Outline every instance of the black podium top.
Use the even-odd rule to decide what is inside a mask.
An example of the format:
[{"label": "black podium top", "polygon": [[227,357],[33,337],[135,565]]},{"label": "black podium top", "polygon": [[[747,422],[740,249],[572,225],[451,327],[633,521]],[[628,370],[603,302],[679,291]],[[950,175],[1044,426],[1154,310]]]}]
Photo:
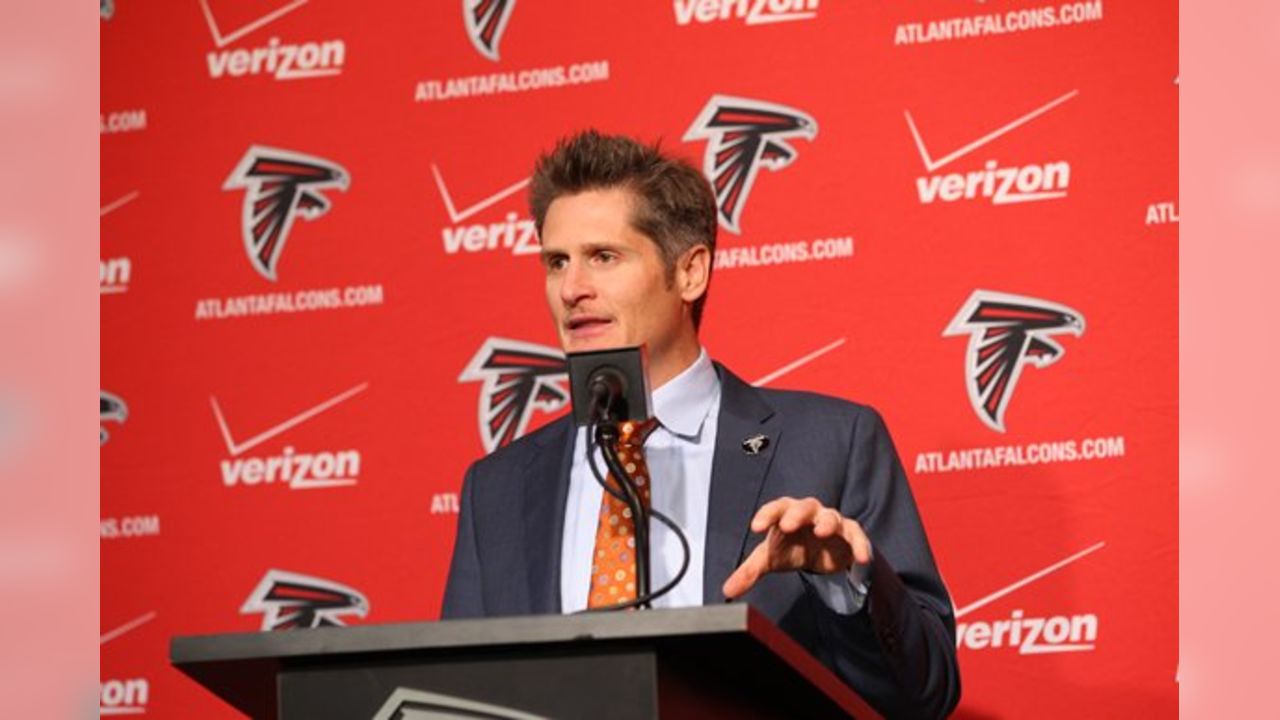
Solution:
[{"label": "black podium top", "polygon": [[402,660],[447,662],[450,658],[519,653],[572,653],[588,655],[621,647],[644,648],[694,663],[713,663],[724,676],[739,678],[746,686],[766,680],[779,693],[813,696],[818,703],[858,717],[878,717],[867,704],[822,664],[757,611],[742,603],[719,606],[630,612],[531,616],[324,628],[278,632],[258,632],[176,637],[171,640],[170,657],[172,664],[251,717],[276,717],[277,675],[292,668],[343,665]]}]

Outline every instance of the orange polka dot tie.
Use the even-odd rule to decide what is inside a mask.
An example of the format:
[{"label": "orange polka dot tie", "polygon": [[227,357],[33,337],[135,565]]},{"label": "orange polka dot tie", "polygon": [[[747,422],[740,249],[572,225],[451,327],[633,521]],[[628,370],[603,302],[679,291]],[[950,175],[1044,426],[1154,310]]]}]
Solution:
[{"label": "orange polka dot tie", "polygon": [[[591,584],[588,599],[588,608],[606,607],[633,600],[637,597],[635,550],[635,519],[626,503],[606,492],[603,496],[592,562]],[[656,418],[639,423],[625,422],[621,424],[617,446],[618,460],[634,480],[641,502],[647,509],[650,505],[650,478],[643,452],[644,441],[657,423]],[[620,485],[611,471],[605,479],[609,487],[619,491]]]}]

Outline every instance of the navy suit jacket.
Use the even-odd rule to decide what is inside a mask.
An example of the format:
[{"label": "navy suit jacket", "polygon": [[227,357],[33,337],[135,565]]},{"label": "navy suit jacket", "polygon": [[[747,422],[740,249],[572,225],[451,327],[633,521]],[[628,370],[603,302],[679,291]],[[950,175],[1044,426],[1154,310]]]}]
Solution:
[{"label": "navy suit jacket", "polygon": [[[954,709],[960,694],[952,603],[937,570],[901,464],[880,415],[868,407],[817,394],[752,388],[718,364],[722,390],[712,474],[703,584],[704,604],[723,603],[722,583],[763,537],[749,532],[749,522],[761,504],[777,497],[813,497],[861,524],[875,548],[865,609],[845,617],[830,610],[799,572],[767,574],[743,598],[787,632],[881,712],[889,717],[940,717]],[[464,483],[456,542],[443,604],[443,618],[454,618],[559,613],[561,545],[575,433],[569,418],[563,418],[481,459],[468,470]],[[759,433],[771,441],[758,455],[745,454],[740,442]]]}]

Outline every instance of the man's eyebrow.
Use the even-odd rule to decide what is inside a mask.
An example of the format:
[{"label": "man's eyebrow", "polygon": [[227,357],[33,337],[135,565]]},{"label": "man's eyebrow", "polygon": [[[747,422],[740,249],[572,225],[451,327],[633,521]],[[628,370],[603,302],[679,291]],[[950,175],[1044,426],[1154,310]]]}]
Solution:
[{"label": "man's eyebrow", "polygon": [[604,250],[616,252],[621,252],[623,248],[620,244],[608,242],[594,242],[585,244],[581,246],[582,250],[587,253],[594,253]]},{"label": "man's eyebrow", "polygon": [[[625,250],[621,244],[608,242],[593,242],[580,245],[574,250],[586,254],[590,254],[601,251],[609,251],[617,253],[621,253]],[[570,255],[569,251],[565,250],[550,248],[543,246],[540,251],[540,255],[543,259],[547,259],[557,257],[564,257]]]}]

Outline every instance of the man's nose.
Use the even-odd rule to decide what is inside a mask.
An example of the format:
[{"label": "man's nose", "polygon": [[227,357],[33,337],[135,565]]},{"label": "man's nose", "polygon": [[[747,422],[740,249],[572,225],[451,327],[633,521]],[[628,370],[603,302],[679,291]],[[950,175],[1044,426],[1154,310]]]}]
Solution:
[{"label": "man's nose", "polygon": [[568,307],[572,307],[584,300],[594,296],[594,284],[589,273],[581,263],[571,260],[564,269],[560,290],[561,301]]}]

